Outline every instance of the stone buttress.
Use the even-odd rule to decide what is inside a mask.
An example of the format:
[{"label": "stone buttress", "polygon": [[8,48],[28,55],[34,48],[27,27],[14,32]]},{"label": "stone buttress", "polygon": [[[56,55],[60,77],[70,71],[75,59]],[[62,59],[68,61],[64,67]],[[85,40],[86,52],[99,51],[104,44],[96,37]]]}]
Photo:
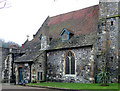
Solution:
[{"label": "stone buttress", "polygon": [[119,56],[118,58],[119,40],[119,24],[120,19],[119,12],[120,12],[119,7],[120,2],[109,2],[108,0],[104,1],[106,0],[100,0],[99,7],[99,15],[98,32],[97,36],[98,34],[97,43],[97,57],[96,55],[97,61],[96,59],[97,68],[96,72],[97,74],[101,71],[103,66],[105,67],[106,71],[110,72],[111,77],[111,79],[112,77],[111,82],[118,82],[118,60]]}]

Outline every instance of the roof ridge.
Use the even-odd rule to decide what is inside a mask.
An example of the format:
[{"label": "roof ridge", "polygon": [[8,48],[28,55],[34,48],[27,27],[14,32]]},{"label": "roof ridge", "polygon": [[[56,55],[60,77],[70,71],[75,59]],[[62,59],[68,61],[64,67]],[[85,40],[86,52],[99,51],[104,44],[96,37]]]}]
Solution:
[{"label": "roof ridge", "polygon": [[65,13],[59,14],[48,18],[53,18],[59,16],[64,15],[75,12],[82,10],[87,9],[98,6],[98,5],[99,4],[95,5],[84,8],[77,10],[72,11]]},{"label": "roof ridge", "polygon": [[43,23],[38,30],[34,35],[35,38],[36,36],[40,31],[43,26],[48,19],[49,17],[48,15],[47,17]]}]

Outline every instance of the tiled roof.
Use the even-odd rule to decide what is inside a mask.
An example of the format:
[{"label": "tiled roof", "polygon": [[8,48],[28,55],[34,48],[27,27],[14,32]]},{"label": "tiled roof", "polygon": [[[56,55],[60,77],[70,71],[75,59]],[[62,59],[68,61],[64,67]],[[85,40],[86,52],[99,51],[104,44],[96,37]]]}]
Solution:
[{"label": "tiled roof", "polygon": [[35,37],[39,38],[41,33],[43,33],[48,36],[54,38],[58,38],[61,36],[59,35],[60,33],[63,29],[64,28],[68,29],[74,32],[75,35],[86,34],[88,34],[94,31],[96,31],[97,24],[98,22],[99,6],[97,5],[83,9],[67,13],[51,17],[47,17],[47,18],[43,24],[37,32],[36,36]]},{"label": "tiled roof", "polygon": [[87,34],[92,33],[90,32],[96,31],[96,28],[98,20],[98,5],[97,5],[95,6],[94,6],[80,10],[74,11],[69,13],[63,14],[56,16],[48,18],[47,22],[46,22],[49,28],[50,29],[46,32],[48,33],[55,38],[61,37],[59,35],[63,28],[69,29],[74,32],[74,35]]},{"label": "tiled roof", "polygon": [[22,49],[21,47],[21,52],[25,53],[25,54],[19,57],[14,61],[16,62],[23,62],[34,61],[35,57],[39,56],[40,52],[41,54],[40,47],[40,43],[33,40],[32,41],[28,41],[23,47]]}]

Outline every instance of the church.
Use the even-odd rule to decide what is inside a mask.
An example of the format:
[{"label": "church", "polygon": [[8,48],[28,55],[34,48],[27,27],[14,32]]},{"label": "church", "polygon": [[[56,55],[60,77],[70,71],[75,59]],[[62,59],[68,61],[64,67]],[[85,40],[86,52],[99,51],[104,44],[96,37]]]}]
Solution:
[{"label": "church", "polygon": [[[110,82],[118,82],[119,57],[120,57],[119,53],[120,47],[120,42],[119,38],[120,34],[120,22],[120,2],[109,2],[102,0],[100,0],[100,1],[99,5],[97,5],[89,7],[83,9],[70,12],[51,17],[48,16],[39,29],[33,36],[33,38],[31,41],[27,40],[25,42],[21,48],[15,48],[13,47],[9,48],[8,56],[7,54],[3,61],[4,65],[4,66],[2,70],[2,79],[7,79],[7,83],[13,81],[17,84],[21,84],[24,80],[26,82],[24,83],[36,82],[47,81],[58,82],[62,82],[85,83],[97,83],[99,78],[98,79],[98,74],[101,72],[103,67],[105,67],[105,70],[110,73],[111,78],[112,78]],[[10,71],[7,72],[7,78],[5,74],[6,70],[6,69]]]}]

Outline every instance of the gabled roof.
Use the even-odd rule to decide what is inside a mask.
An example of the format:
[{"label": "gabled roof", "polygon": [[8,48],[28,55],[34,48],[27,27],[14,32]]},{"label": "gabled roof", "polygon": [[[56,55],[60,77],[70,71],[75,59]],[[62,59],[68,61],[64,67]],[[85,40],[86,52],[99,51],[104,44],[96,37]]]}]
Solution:
[{"label": "gabled roof", "polygon": [[75,11],[66,13],[65,14],[61,14],[56,16],[50,17],[48,17],[42,26],[37,32],[36,36],[39,37],[41,33],[46,33],[44,34],[53,38],[60,38],[60,35],[59,35],[63,29],[64,28],[69,29],[73,31],[74,35],[86,34],[90,34],[91,32],[96,31],[97,24],[98,22],[99,6],[97,5],[90,7]]},{"label": "gabled roof", "polygon": [[[54,49],[75,47],[88,45],[92,45],[95,41],[95,33],[93,37],[91,34],[96,32],[97,30],[99,9],[98,5],[97,5],[83,9],[71,12],[64,14],[59,15],[52,17],[47,17],[47,18],[35,35],[34,39],[32,41],[28,41],[23,47],[22,51],[25,51],[25,54],[21,57],[16,60],[16,62],[24,62],[26,60],[30,61],[34,59],[41,53],[40,48],[40,41],[39,39],[41,34],[44,34],[50,38],[52,38],[53,41],[51,41],[49,50],[50,49]],[[74,32],[74,37],[72,37],[69,41],[65,42],[61,42],[60,39],[60,34],[63,29],[64,28],[66,28],[68,32],[70,28],[70,31],[71,29],[73,34]]]},{"label": "gabled roof", "polygon": [[40,54],[41,53],[44,51],[40,51],[40,40],[39,42],[33,41],[28,41],[23,47],[22,49],[21,47],[21,52],[24,52],[25,54],[19,57],[14,61],[17,62],[30,62],[35,60],[35,58],[37,58]]},{"label": "gabled roof", "polygon": [[50,16],[46,22],[47,26],[48,24],[49,30],[48,29],[47,33],[54,38],[57,38],[61,36],[59,35],[63,28],[69,29],[73,31],[74,33],[74,35],[86,34],[90,34],[91,32],[96,31],[96,29],[98,21],[98,13],[99,15],[98,9],[99,11],[98,5],[94,5],[96,6],[89,7],[84,9],[71,12],[64,14],[59,15],[57,16],[51,17]]},{"label": "gabled roof", "polygon": [[64,32],[71,33],[66,29],[65,28],[61,31],[60,35],[63,35]]}]

